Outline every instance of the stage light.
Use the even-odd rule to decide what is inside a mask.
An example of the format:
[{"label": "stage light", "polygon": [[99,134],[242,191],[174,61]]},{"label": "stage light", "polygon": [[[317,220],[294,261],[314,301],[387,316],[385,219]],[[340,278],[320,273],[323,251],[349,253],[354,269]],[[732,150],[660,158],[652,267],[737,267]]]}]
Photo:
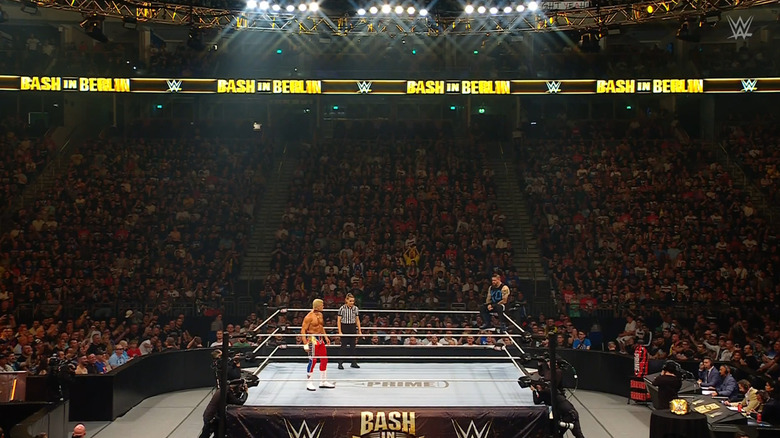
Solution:
[{"label": "stage light", "polygon": [[205,45],[202,40],[201,30],[196,27],[191,27],[188,34],[188,39],[186,45],[190,48],[197,51],[201,51],[205,49]]},{"label": "stage light", "polygon": [[307,6],[305,4],[301,4],[298,6],[298,10],[302,12],[306,11],[307,10]]},{"label": "stage light", "polygon": [[318,3],[314,2],[312,2],[308,5],[308,9],[313,12],[315,12],[319,10],[319,6]]},{"label": "stage light", "polygon": [[632,110],[632,106],[631,105],[627,105],[626,108],[626,110]]},{"label": "stage light", "polygon": [[273,4],[271,8],[273,11],[278,12],[281,10],[281,6],[277,4]]},{"label": "stage light", "polygon": [[23,3],[22,9],[21,7],[22,12],[33,15],[37,14],[38,10],[37,5],[35,2],[28,0]]},{"label": "stage light", "polygon": [[599,51],[600,47],[598,38],[597,34],[593,33],[583,33],[579,42],[579,46],[582,52],[594,53]]},{"label": "stage light", "polygon": [[277,49],[276,52],[276,54],[281,54],[283,53],[282,49]]},{"label": "stage light", "polygon": [[157,104],[156,107],[158,109],[163,109],[163,105],[161,104]]},{"label": "stage light", "polygon": [[364,16],[366,14],[366,10],[362,8],[361,8],[357,10],[357,14],[360,16]]},{"label": "stage light", "polygon": [[388,4],[384,4],[381,9],[382,12],[386,14],[390,13],[391,12],[391,8]]},{"label": "stage light", "polygon": [[105,17],[96,15],[92,15],[84,19],[79,25],[84,29],[86,34],[92,38],[96,40],[104,43],[108,42],[108,39],[103,32],[103,22]]},{"label": "stage light", "polygon": [[395,13],[398,14],[402,14],[404,10],[402,6],[401,7],[400,5],[395,7]]},{"label": "stage light", "polygon": [[474,12],[474,8],[471,4],[465,6],[464,10],[466,14],[470,14]]},{"label": "stage light", "polygon": [[422,9],[419,11],[419,15],[423,17],[424,17],[428,15],[428,13],[427,9]]},{"label": "stage light", "polygon": [[478,50],[474,50],[473,53],[474,55],[478,55],[479,53],[479,51]]},{"label": "stage light", "polygon": [[409,15],[413,15],[415,12],[416,11],[414,7],[411,6],[407,8],[407,12]]},{"label": "stage light", "polygon": [[535,1],[531,1],[528,5],[529,12],[530,11],[536,11],[538,8],[538,3]]},{"label": "stage light", "polygon": [[293,5],[289,5],[286,7],[286,11],[289,12],[294,12],[295,8]]},{"label": "stage light", "polygon": [[506,6],[503,11],[506,14],[508,14],[512,12],[512,10],[511,6]]},{"label": "stage light", "polygon": [[477,12],[481,14],[484,14],[486,11],[486,7],[484,6],[480,6],[477,8]]},{"label": "stage light", "polygon": [[482,107],[481,106],[478,110],[479,115],[480,114],[484,114],[486,111],[486,109]]},{"label": "stage light", "polygon": [[123,26],[124,28],[132,30],[137,29],[137,23],[138,25],[137,19],[136,17],[132,17],[128,16],[123,18]]},{"label": "stage light", "polygon": [[265,10],[269,9],[269,4],[267,1],[263,0],[264,1],[259,2],[258,6],[260,10]]},{"label": "stage light", "polygon": [[692,26],[686,21],[681,23],[680,27],[678,30],[676,37],[681,40],[691,42],[700,42],[700,37],[699,30],[698,26]]},{"label": "stage light", "polygon": [[496,15],[498,12],[498,8],[496,7],[491,7],[490,10],[489,10],[492,15]]},{"label": "stage light", "polygon": [[418,54],[417,53],[417,50],[416,49],[412,49],[411,53],[414,55]]},{"label": "stage light", "polygon": [[452,105],[451,107],[450,105],[450,110],[453,111],[454,111],[458,108],[456,106]]},{"label": "stage light", "polygon": [[257,1],[255,0],[247,0],[247,1],[246,5],[248,9],[253,9],[257,8]]},{"label": "stage light", "polygon": [[337,105],[333,105],[332,109],[335,111],[339,110],[339,106]]},{"label": "stage light", "polygon": [[720,11],[712,11],[707,13],[706,13],[704,17],[703,16],[703,21],[709,24],[714,26],[715,24],[721,20],[721,15]]},{"label": "stage light", "polygon": [[516,9],[517,12],[523,12],[525,10],[525,6],[521,4],[517,6]]},{"label": "stage light", "polygon": [[378,8],[375,6],[371,6],[369,10],[371,14],[375,14],[374,15],[378,13]]}]

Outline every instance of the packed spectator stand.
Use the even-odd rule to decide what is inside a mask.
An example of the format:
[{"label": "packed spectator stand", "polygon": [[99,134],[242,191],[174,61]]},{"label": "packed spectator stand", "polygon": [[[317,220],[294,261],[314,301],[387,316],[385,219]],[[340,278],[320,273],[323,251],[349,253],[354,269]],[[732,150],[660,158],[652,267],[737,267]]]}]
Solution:
[{"label": "packed spectator stand", "polygon": [[777,146],[778,134],[777,123],[769,114],[752,120],[732,120],[723,127],[722,137],[724,146],[731,157],[737,161],[755,184],[763,191],[770,203],[775,204],[779,201],[777,183],[780,178],[780,152]]},{"label": "packed spectator stand", "polygon": [[54,354],[78,362],[77,374],[85,367],[92,373],[111,369],[94,365],[102,360],[116,366],[115,351],[127,351],[120,364],[137,354],[176,348],[195,348],[210,342],[185,322],[199,316],[219,314],[222,296],[233,295],[239,257],[243,253],[255,206],[262,193],[270,148],[248,138],[228,139],[192,135],[175,139],[121,139],[85,141],[71,154],[69,166],[52,191],[42,194],[31,207],[13,212],[0,240],[1,269],[0,297],[3,332],[0,336],[0,350],[8,367],[37,374],[47,372],[46,361]]}]

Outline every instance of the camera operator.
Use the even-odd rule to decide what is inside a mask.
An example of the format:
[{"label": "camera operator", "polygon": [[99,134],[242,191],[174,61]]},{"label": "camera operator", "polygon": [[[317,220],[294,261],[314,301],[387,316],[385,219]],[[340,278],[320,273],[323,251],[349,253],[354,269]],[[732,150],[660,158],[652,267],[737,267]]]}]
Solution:
[{"label": "camera operator", "polygon": [[563,373],[561,368],[557,365],[554,374],[548,357],[544,361],[540,361],[538,368],[538,373],[537,382],[532,385],[533,391],[533,398],[534,404],[544,404],[548,406],[552,406],[552,392],[549,383],[554,375],[556,386],[558,389],[555,393],[555,400],[559,413],[559,422],[568,424],[559,428],[560,436],[563,436],[566,430],[570,429],[576,438],[584,438],[579,419],[578,413],[573,405],[565,396],[562,385],[562,381]]},{"label": "camera operator", "polygon": [[64,355],[56,354],[48,359],[47,364],[46,383],[49,393],[49,400],[55,401],[60,400],[65,400],[69,399],[69,390],[72,383],[76,368],[74,364],[66,359]]},{"label": "camera operator", "polygon": [[[567,429],[571,429],[575,438],[584,438],[579,419],[578,413],[573,405],[560,391],[556,391],[555,395],[555,399],[559,412],[559,421],[562,423],[568,423],[568,426],[559,428],[561,437]],[[535,384],[533,387],[533,398],[534,404],[544,404],[548,406],[552,406],[552,393],[548,385],[544,384]]]},{"label": "camera operator", "polygon": [[[219,413],[220,397],[220,391],[217,389],[205,409],[203,415],[204,425],[199,437],[202,438],[210,438],[218,429],[218,423],[220,419]],[[246,400],[248,393],[248,389],[246,384],[243,379],[238,379],[229,381],[229,386],[227,394],[227,405],[243,405]]]}]

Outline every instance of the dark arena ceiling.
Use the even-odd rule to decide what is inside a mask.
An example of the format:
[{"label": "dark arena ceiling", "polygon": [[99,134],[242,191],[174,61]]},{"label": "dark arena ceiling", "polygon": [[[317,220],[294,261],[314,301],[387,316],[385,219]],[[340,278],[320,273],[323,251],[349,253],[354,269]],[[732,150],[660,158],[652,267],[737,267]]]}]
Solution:
[{"label": "dark arena ceiling", "polygon": [[203,29],[214,28],[230,28],[247,31],[286,32],[342,36],[358,34],[366,35],[387,33],[427,35],[431,36],[581,30],[606,30],[617,27],[668,20],[715,17],[727,11],[778,4],[777,0],[685,0],[628,2],[595,0],[585,1],[478,0],[473,2],[464,0],[403,1],[375,0],[324,0],[314,3],[307,0],[182,0],[145,2],[137,0],[11,0],[32,16],[37,8],[55,9],[80,13],[85,18],[94,17],[123,20],[132,23],[184,25]]}]

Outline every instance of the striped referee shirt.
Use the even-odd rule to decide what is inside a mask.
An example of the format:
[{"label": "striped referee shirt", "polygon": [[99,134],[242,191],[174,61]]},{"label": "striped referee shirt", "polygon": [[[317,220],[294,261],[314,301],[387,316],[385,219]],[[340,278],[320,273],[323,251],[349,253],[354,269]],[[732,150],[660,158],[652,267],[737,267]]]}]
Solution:
[{"label": "striped referee shirt", "polygon": [[354,304],[351,308],[346,305],[342,305],[339,309],[337,315],[341,317],[342,324],[356,324],[356,320],[359,315],[359,308]]}]

